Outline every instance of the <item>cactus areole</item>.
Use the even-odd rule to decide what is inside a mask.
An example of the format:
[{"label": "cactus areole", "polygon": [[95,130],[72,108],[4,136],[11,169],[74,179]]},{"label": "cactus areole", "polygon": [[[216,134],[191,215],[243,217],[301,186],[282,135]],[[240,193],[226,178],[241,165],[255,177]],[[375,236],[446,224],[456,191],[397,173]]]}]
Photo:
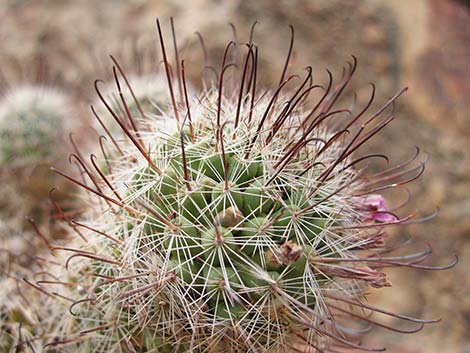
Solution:
[{"label": "cactus areole", "polygon": [[[385,241],[387,227],[417,221],[411,216],[400,217],[389,209],[381,192],[396,189],[419,176],[425,167],[416,161],[418,153],[409,160],[374,173],[367,171],[368,161],[384,166],[386,158],[380,154],[360,155],[358,149],[393,120],[392,105],[404,90],[385,102],[378,110],[371,109],[375,89],[373,85],[370,102],[352,109],[337,107],[339,99],[357,67],[355,58],[337,83],[329,73],[324,84],[313,84],[311,67],[293,76],[290,65],[293,37],[279,85],[267,90],[259,83],[258,48],[255,43],[228,43],[215,81],[205,83],[205,88],[194,97],[187,94],[184,62],[170,63],[158,20],[157,26],[168,85],[168,104],[161,107],[162,116],[131,114],[126,105],[140,103],[122,101],[124,109],[115,112],[100,92],[100,82],[96,81],[96,90],[116,122],[124,131],[125,139],[108,136],[102,157],[92,156],[82,181],[58,172],[96,197],[80,222],[67,220],[80,235],[66,263],[68,283],[59,293],[71,301],[74,324],[56,329],[58,333],[48,346],[78,347],[78,352],[245,352],[326,351],[352,348],[368,351],[381,351],[381,347],[362,346],[358,336],[373,325],[401,332],[414,332],[430,321],[394,314],[363,302],[367,287],[391,286],[381,268],[391,266],[437,269],[420,264],[429,253],[425,251],[399,256],[390,254]],[[409,327],[391,327],[370,316],[371,311],[405,320]],[[118,97],[126,82],[125,73],[115,61],[115,80]],[[235,68],[230,59],[234,50],[245,55]]]}]

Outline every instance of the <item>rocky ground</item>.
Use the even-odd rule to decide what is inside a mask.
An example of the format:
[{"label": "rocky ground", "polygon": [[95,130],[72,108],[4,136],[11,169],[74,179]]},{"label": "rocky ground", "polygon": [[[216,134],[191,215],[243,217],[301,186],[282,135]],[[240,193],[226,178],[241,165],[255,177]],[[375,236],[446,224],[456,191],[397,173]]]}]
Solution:
[{"label": "rocky ground", "polygon": [[409,209],[432,213],[437,206],[441,211],[434,221],[409,227],[403,231],[421,241],[429,241],[435,250],[435,263],[444,263],[451,260],[451,254],[458,253],[461,262],[453,269],[445,272],[418,272],[399,270],[390,271],[390,278],[396,288],[382,290],[371,295],[371,301],[392,310],[427,318],[442,317],[442,322],[411,336],[404,337],[381,330],[374,331],[369,337],[369,341],[387,344],[389,352],[414,353],[470,353],[470,278],[468,274],[470,263],[470,64],[470,3],[464,0],[380,0],[376,1],[330,0],[255,1],[177,0],[160,1],[26,0],[2,0],[0,4],[0,54],[2,74],[11,82],[46,79],[60,86],[74,87],[80,100],[93,100],[91,81],[109,72],[107,54],[118,52],[123,43],[137,37],[150,44],[155,33],[154,19],[158,16],[167,24],[169,16],[174,16],[178,37],[189,39],[180,43],[190,55],[189,61],[199,62],[203,53],[197,48],[194,32],[198,30],[204,36],[209,53],[219,50],[233,36],[229,21],[236,25],[238,38],[247,38],[251,24],[257,19],[256,39],[260,44],[263,81],[277,80],[287,50],[289,35],[288,23],[295,27],[296,44],[295,63],[300,68],[312,63],[315,76],[322,80],[325,68],[331,68],[336,75],[352,53],[359,58],[359,67],[353,83],[360,101],[366,98],[369,82],[376,82],[378,102],[394,94],[400,87],[408,86],[409,90],[397,108],[398,119],[378,138],[368,145],[370,149],[385,151],[393,161],[401,161],[417,146],[430,155],[426,175],[411,187],[414,197]]}]

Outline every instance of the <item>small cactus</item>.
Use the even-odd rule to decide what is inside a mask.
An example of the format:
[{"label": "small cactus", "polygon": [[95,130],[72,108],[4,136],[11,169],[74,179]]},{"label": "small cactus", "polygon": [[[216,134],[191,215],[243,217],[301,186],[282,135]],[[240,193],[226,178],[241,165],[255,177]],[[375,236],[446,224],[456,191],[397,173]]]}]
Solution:
[{"label": "small cactus", "polygon": [[63,154],[58,145],[58,141],[62,141],[66,132],[65,126],[70,112],[70,102],[66,95],[51,87],[28,85],[24,85],[14,88],[0,98],[0,164],[2,168],[23,167],[34,167],[38,165],[51,163],[63,158]]},{"label": "small cactus", "polygon": [[[30,222],[36,222],[42,225],[49,223],[50,209],[47,203],[50,189],[55,185],[63,185],[63,181],[50,171],[50,166],[63,160],[67,155],[67,149],[63,146],[68,136],[68,130],[75,126],[72,122],[71,110],[71,101],[65,93],[51,86],[35,84],[23,84],[18,86],[11,85],[0,97],[0,241],[0,249],[6,249],[16,255],[20,262],[26,261],[25,256],[30,255],[38,244],[38,239],[31,230]],[[59,198],[63,198],[64,194],[55,192]],[[31,220],[27,221],[26,217],[33,217],[36,221]]]},{"label": "small cactus", "polygon": [[[388,209],[384,198],[377,192],[408,182],[421,174],[423,166],[404,168],[416,159],[370,175],[359,162],[379,156],[352,157],[356,150],[391,121],[388,109],[400,94],[395,96],[376,112],[366,114],[370,104],[355,111],[333,108],[357,67],[355,58],[344,78],[333,88],[331,75],[327,85],[312,85],[310,69],[299,86],[291,87],[293,78],[282,74],[279,87],[266,91],[256,86],[258,49],[251,43],[241,66],[240,78],[233,90],[223,84],[228,65],[224,60],[219,75],[219,86],[206,88],[196,97],[189,96],[184,88],[178,96],[172,84],[169,66],[164,55],[170,96],[174,103],[154,116],[149,114],[133,128],[120,124],[128,140],[116,142],[116,152],[112,158],[103,157],[108,167],[105,172],[87,167],[85,176],[94,183],[89,185],[58,170],[64,176],[96,196],[82,220],[68,222],[79,236],[74,243],[53,250],[62,254],[66,270],[51,270],[54,280],[28,285],[41,292],[47,303],[33,309],[41,319],[36,334],[49,348],[62,346],[72,352],[274,352],[294,349],[324,351],[338,347],[381,350],[362,346],[354,337],[362,331],[347,324],[349,318],[403,332],[417,330],[392,328],[375,321],[358,309],[381,312],[414,323],[419,330],[426,321],[386,312],[363,302],[366,287],[380,288],[391,285],[380,268],[391,265],[430,269],[419,264],[427,256],[426,252],[402,256],[386,256],[385,227],[409,222],[409,217],[400,218]],[[96,83],[98,93],[115,120],[120,118]],[[67,305],[73,315],[61,320]],[[117,88],[122,87],[122,77],[116,75]],[[182,88],[186,87],[182,65]],[[60,257],[50,261],[60,264]]]}]

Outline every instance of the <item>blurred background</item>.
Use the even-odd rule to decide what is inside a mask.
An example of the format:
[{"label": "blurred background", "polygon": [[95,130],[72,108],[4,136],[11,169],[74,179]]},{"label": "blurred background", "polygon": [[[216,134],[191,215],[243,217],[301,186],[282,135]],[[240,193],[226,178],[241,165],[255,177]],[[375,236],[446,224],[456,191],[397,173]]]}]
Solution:
[{"label": "blurred background", "polygon": [[[427,327],[415,335],[405,336],[377,329],[368,335],[367,341],[386,345],[391,353],[470,353],[470,36],[470,2],[465,0],[342,0],[259,0],[255,1],[189,0],[148,1],[144,0],[0,0],[0,66],[3,84],[0,95],[16,84],[28,82],[44,82],[70,94],[72,108],[67,118],[86,126],[91,117],[86,105],[95,100],[92,84],[95,78],[109,78],[111,64],[108,54],[126,57],[125,46],[135,40],[156,48],[155,20],[157,16],[163,21],[165,34],[170,39],[169,18],[173,15],[182,55],[193,65],[200,65],[202,53],[194,32],[199,31],[204,38],[210,56],[216,64],[226,43],[234,37],[230,22],[236,27],[236,36],[239,41],[247,41],[251,25],[257,20],[255,40],[260,46],[260,69],[262,82],[278,81],[289,43],[289,23],[295,27],[295,51],[293,67],[300,71],[310,63],[318,80],[325,81],[325,68],[329,68],[338,78],[344,65],[353,53],[360,62],[349,92],[356,91],[360,102],[367,99],[370,91],[369,81],[377,85],[377,105],[407,85],[410,89],[399,101],[396,120],[379,136],[372,140],[363,151],[385,152],[393,162],[400,162],[413,153],[416,145],[429,155],[426,173],[410,187],[414,197],[406,209],[428,214],[439,208],[439,216],[433,221],[400,229],[401,236],[429,242],[434,250],[433,264],[449,263],[452,254],[457,253],[461,261],[454,269],[442,272],[428,272],[398,269],[388,271],[393,287],[371,292],[370,301],[389,310],[425,318],[442,318],[442,322]],[[0,215],[20,212],[6,195],[0,202]],[[132,64],[124,59],[123,67],[133,70]],[[87,135],[86,128],[78,128],[78,135]],[[158,58],[153,64],[158,67]]]}]

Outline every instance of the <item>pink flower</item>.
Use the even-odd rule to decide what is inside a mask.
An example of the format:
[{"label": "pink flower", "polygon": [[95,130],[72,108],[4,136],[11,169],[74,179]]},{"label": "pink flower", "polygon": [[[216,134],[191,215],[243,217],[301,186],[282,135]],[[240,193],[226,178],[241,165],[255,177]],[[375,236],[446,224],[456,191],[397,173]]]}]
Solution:
[{"label": "pink flower", "polygon": [[397,217],[388,211],[382,211],[378,212],[375,212],[371,213],[371,219],[379,223],[387,223],[397,221],[398,219]]},{"label": "pink flower", "polygon": [[365,219],[369,219],[379,223],[384,223],[397,221],[399,219],[388,210],[385,199],[382,195],[376,194],[366,196],[361,203],[364,211],[369,212]]},{"label": "pink flower", "polygon": [[372,194],[374,195],[369,195],[364,198],[363,203],[363,204],[367,210],[374,211],[386,211],[386,204],[385,200],[383,196],[378,194]]}]

